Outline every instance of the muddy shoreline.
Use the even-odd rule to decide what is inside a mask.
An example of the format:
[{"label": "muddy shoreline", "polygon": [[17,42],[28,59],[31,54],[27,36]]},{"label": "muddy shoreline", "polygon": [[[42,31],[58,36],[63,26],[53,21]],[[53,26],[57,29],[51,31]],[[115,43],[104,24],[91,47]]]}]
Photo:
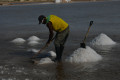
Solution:
[{"label": "muddy shoreline", "polygon": [[[8,1],[0,2],[0,6],[14,5],[23,5],[34,4],[47,3],[55,3],[55,1],[53,0],[48,0],[50,1],[44,0],[40,0],[42,1],[26,1],[22,2],[18,1],[6,2]],[[72,1],[68,3],[76,2],[95,2],[98,1],[96,2],[101,1],[106,1],[104,0],[70,0]],[[61,2],[63,3],[67,3],[68,2]]]}]

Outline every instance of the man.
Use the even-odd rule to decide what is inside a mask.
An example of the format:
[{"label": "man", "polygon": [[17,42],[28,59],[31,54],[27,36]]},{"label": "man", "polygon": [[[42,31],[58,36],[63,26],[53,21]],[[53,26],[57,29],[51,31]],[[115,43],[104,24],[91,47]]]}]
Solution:
[{"label": "man", "polygon": [[46,42],[46,46],[48,46],[53,39],[54,34],[53,31],[57,32],[56,33],[56,35],[54,39],[55,39],[54,42],[56,52],[56,56],[55,61],[56,61],[60,62],[61,60],[62,54],[64,49],[64,45],[68,37],[69,33],[69,25],[63,20],[61,18],[54,15],[50,15],[46,17],[44,15],[40,15],[38,18],[39,22],[39,24],[43,23],[41,24],[46,24],[47,28],[48,26],[49,32],[50,32],[48,41]]}]

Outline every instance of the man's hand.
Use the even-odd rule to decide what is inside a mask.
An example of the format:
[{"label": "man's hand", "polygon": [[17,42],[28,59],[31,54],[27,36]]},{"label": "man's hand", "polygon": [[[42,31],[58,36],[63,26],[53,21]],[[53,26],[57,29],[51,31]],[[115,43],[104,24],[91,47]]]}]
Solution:
[{"label": "man's hand", "polygon": [[47,42],[45,46],[48,47],[48,46],[50,43],[51,42]]}]

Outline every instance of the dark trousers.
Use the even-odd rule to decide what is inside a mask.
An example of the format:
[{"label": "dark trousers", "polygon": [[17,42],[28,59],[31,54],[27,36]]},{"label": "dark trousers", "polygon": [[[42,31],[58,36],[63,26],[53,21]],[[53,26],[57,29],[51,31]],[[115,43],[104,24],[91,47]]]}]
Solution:
[{"label": "dark trousers", "polygon": [[56,59],[57,61],[61,61],[62,54],[64,49],[64,45],[68,37],[69,33],[69,27],[67,27],[64,31],[60,32],[57,32],[55,38],[54,42],[56,53]]}]

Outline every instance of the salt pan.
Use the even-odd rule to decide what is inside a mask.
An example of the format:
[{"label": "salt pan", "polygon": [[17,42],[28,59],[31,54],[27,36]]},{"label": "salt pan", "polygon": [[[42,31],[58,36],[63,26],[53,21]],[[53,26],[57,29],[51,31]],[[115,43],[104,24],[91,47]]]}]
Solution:
[{"label": "salt pan", "polygon": [[27,41],[22,38],[17,38],[13,40],[10,42],[17,43],[23,43]]},{"label": "salt pan", "polygon": [[113,45],[117,43],[115,42],[105,34],[101,33],[100,35],[93,39],[90,43],[92,45]]},{"label": "salt pan", "polygon": [[75,63],[90,62],[94,62],[98,61],[102,59],[101,55],[97,54],[96,51],[95,51],[88,46],[87,45],[85,50],[85,48],[79,48],[73,52],[73,54],[66,58],[67,63],[68,62]]},{"label": "salt pan", "polygon": [[41,39],[36,36],[32,36],[28,38],[28,41],[39,41]]}]

